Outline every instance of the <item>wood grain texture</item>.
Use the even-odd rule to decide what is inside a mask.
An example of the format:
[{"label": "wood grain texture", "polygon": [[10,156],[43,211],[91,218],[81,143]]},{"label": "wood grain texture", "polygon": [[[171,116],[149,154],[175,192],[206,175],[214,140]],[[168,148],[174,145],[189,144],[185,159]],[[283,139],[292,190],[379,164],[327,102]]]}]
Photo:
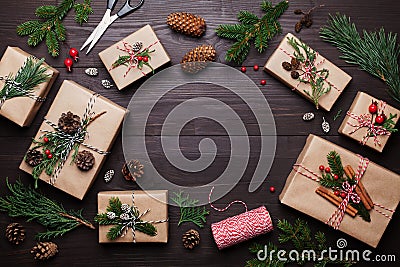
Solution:
[{"label": "wood grain texture", "polygon": [[[349,249],[370,249],[366,245],[290,208],[279,204],[278,195],[292,166],[303,146],[307,135],[311,133],[321,135],[321,117],[325,116],[333,127],[326,139],[367,157],[373,161],[400,174],[399,153],[400,139],[398,134],[392,135],[383,154],[377,153],[337,133],[342,117],[333,123],[333,117],[339,109],[346,111],[358,91],[362,90],[395,106],[400,106],[387,95],[385,84],[366,73],[340,59],[337,49],[321,40],[318,33],[320,27],[325,24],[329,13],[341,12],[350,16],[360,29],[374,30],[384,26],[387,31],[400,32],[400,2],[393,0],[372,1],[342,0],[300,0],[290,2],[290,6],[280,19],[283,29],[283,34],[273,39],[265,53],[259,54],[253,47],[244,65],[248,66],[247,75],[258,85],[261,79],[267,79],[267,85],[260,87],[274,114],[277,132],[277,152],[271,171],[260,189],[253,193],[248,193],[248,186],[258,161],[260,140],[258,127],[252,114],[243,102],[230,92],[221,88],[201,86],[194,88],[185,86],[171,92],[158,103],[151,116],[146,138],[153,163],[164,176],[181,185],[202,185],[214,180],[222,171],[230,158],[230,142],[225,130],[218,124],[206,119],[197,119],[187,124],[181,133],[180,142],[182,153],[192,159],[199,157],[198,144],[205,137],[212,138],[219,148],[215,162],[204,171],[188,175],[172,166],[163,155],[160,139],[161,126],[168,112],[183,100],[200,96],[209,95],[226,102],[236,111],[245,123],[251,146],[249,165],[240,183],[227,195],[216,203],[220,206],[238,198],[244,200],[251,209],[265,204],[273,217],[274,224],[279,219],[293,220],[298,217],[308,220],[312,229],[325,231],[330,244],[335,248],[337,239],[343,237],[347,239]],[[23,129],[0,117],[0,195],[6,194],[5,183],[6,176],[12,181],[20,177],[24,183],[32,183],[32,178],[18,170],[19,164],[60,86],[64,79],[73,80],[125,107],[144,80],[136,82],[123,91],[104,89],[100,83],[101,79],[111,79],[97,55],[100,51],[147,24],[152,26],[171,57],[173,64],[177,64],[185,53],[202,42],[214,45],[218,53],[217,62],[226,63],[223,56],[233,41],[218,38],[214,31],[220,23],[236,23],[236,13],[244,8],[261,16],[259,1],[217,0],[183,1],[145,1],[143,7],[122,19],[115,21],[89,55],[82,55],[72,73],[67,73],[62,65],[69,47],[80,47],[100,20],[106,8],[106,0],[92,0],[94,13],[82,28],[74,22],[72,12],[65,20],[67,31],[67,42],[62,47],[60,56],[54,60],[48,55],[46,46],[42,44],[35,48],[27,47],[26,37],[18,37],[15,32],[16,25],[34,17],[35,8],[40,5],[57,4],[62,0],[7,1],[0,10],[0,54],[4,52],[7,46],[17,46],[38,57],[45,57],[47,62],[60,70],[60,75],[31,126]],[[226,213],[210,212],[205,229],[200,229],[201,241],[200,247],[192,251],[185,250],[181,243],[181,234],[195,226],[188,224],[177,227],[179,213],[178,208],[170,206],[169,211],[170,220],[169,243],[165,245],[153,244],[140,244],[136,245],[118,244],[99,245],[97,231],[81,228],[55,240],[61,249],[58,256],[43,266],[173,266],[243,266],[245,261],[251,258],[247,247],[254,241],[277,241],[278,230],[220,252],[211,237],[210,224],[244,211],[240,205],[235,205]],[[314,13],[314,25],[296,35],[354,78],[330,113],[315,111],[312,104],[294,93],[277,80],[262,71],[255,72],[251,69],[254,64],[263,65],[286,33],[293,32],[294,25],[299,18],[292,11],[298,8],[306,10],[320,4],[326,5]],[[99,176],[82,202],[41,182],[41,190],[47,195],[62,203],[66,208],[85,209],[84,215],[92,220],[97,211],[97,191],[139,189],[137,185],[125,181],[120,172],[124,159],[122,151],[121,137],[118,137]],[[21,219],[12,219],[0,213],[0,235],[4,236],[4,229],[9,222],[16,221],[23,223],[27,229],[27,240],[18,247],[12,246],[4,237],[0,237],[0,252],[1,266],[27,266],[36,265],[28,251],[34,244],[34,233],[43,229],[35,223],[26,223]],[[207,34],[199,39],[184,36],[171,31],[164,22],[168,14],[176,11],[194,12],[204,17],[207,23]],[[396,212],[374,254],[395,254],[399,260],[400,254],[396,239],[400,234],[400,215]],[[116,174],[111,183],[105,184],[102,177],[108,169],[116,169]],[[99,67],[99,76],[95,78],[84,75],[86,67]],[[302,122],[302,114],[310,111],[316,112],[316,119],[308,123]],[[267,189],[273,184],[278,191],[272,195]],[[396,266],[396,264],[385,263],[381,266]],[[117,9],[123,4],[121,0],[117,5]],[[368,266],[366,262],[358,266]]]}]

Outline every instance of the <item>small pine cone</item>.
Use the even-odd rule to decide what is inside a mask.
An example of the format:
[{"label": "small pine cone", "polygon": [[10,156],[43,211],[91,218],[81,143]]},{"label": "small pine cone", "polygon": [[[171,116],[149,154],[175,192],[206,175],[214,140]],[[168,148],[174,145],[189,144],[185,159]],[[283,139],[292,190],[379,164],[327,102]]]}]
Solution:
[{"label": "small pine cone", "polygon": [[62,113],[60,119],[59,117],[58,126],[60,129],[60,130],[68,134],[72,135],[74,134],[80,129],[81,125],[81,121],[79,116],[72,113],[73,112],[68,111],[67,113]]},{"label": "small pine cone", "polygon": [[290,71],[292,70],[292,66],[291,63],[287,62],[283,62],[282,65],[282,66],[285,70]]},{"label": "small pine cone", "polygon": [[310,19],[306,21],[305,26],[308,28],[312,26],[313,22],[313,21],[310,17]]},{"label": "small pine cone", "polygon": [[294,79],[298,79],[300,75],[299,74],[297,71],[292,71],[291,73],[291,77]]},{"label": "small pine cone", "polygon": [[43,154],[39,151],[34,149],[30,149],[27,153],[25,158],[25,162],[29,164],[30,166],[34,167],[40,164],[43,160]]},{"label": "small pine cone", "polygon": [[78,168],[83,171],[87,171],[91,169],[94,165],[95,161],[95,159],[93,155],[90,151],[84,150],[80,152],[79,152],[76,157],[75,162]]},{"label": "small pine cone", "polygon": [[130,161],[125,163],[122,168],[122,173],[125,179],[129,181],[129,180],[136,181],[136,179],[141,177],[144,173],[143,168],[145,167],[137,160],[130,160]]},{"label": "small pine cone", "polygon": [[302,28],[302,24],[300,20],[299,23],[298,21],[295,25],[295,32],[298,33],[300,32]]},{"label": "small pine cone", "polygon": [[196,230],[192,229],[183,234],[182,238],[183,246],[188,249],[192,249],[199,245],[200,241],[200,236],[198,232]]},{"label": "small pine cone", "polygon": [[199,37],[203,35],[206,29],[206,24],[204,18],[201,17],[190,13],[181,12],[177,12],[175,13],[171,13],[167,18],[167,23],[170,27],[172,29],[178,32],[191,36],[195,37]]},{"label": "small pine cone", "polygon": [[31,252],[36,260],[46,260],[54,256],[58,253],[58,247],[55,243],[51,242],[39,242],[32,248]]},{"label": "small pine cone", "polygon": [[303,11],[300,9],[296,9],[295,11],[294,9],[294,14],[299,15],[299,14],[303,14]]},{"label": "small pine cone", "polygon": [[136,42],[132,44],[132,49],[134,52],[138,52],[142,49],[143,45],[143,43],[141,42]]},{"label": "small pine cone", "polygon": [[181,61],[181,65],[182,69],[186,72],[192,73],[196,73],[201,70],[205,68],[207,66],[207,62],[214,61],[216,56],[216,51],[212,45],[207,45],[203,44],[203,45],[197,47],[185,54]]},{"label": "small pine cone", "polygon": [[291,64],[292,70],[296,70],[298,69],[300,65],[300,61],[295,58],[292,58],[291,60]]},{"label": "small pine cone", "polygon": [[17,245],[23,242],[25,238],[25,229],[21,224],[17,223],[12,223],[8,225],[6,229],[6,237],[8,240],[10,242]]}]

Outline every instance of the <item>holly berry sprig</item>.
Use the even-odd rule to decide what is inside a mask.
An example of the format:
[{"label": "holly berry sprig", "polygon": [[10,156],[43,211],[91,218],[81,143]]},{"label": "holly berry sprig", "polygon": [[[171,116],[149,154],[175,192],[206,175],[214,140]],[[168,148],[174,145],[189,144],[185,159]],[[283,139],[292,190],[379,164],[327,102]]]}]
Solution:
[{"label": "holly berry sprig", "polygon": [[395,122],[392,120],[397,117],[397,114],[394,115],[390,113],[389,119],[384,112],[378,114],[378,102],[373,100],[372,101],[372,102],[368,109],[369,109],[369,113],[372,114],[371,119],[371,123],[372,123],[376,126],[380,126],[385,129],[389,132],[391,133],[399,131],[395,127]]},{"label": "holly berry sprig", "polygon": [[70,72],[72,71],[73,61],[77,62],[79,58],[79,53],[77,49],[75,48],[70,48],[69,53],[69,54],[72,58],[72,59],[68,57],[64,60],[64,64],[67,68],[67,71]]},{"label": "holly berry sprig", "polygon": [[[143,50],[144,51],[138,52],[135,56],[136,61],[137,59],[137,68],[141,71],[144,65],[145,65],[149,67],[152,71],[154,74],[154,70],[149,61],[151,60],[151,53],[155,52],[155,50],[151,50],[151,52],[148,47],[147,49]],[[112,69],[122,65],[127,65],[131,60],[131,56],[129,55],[120,55],[116,61],[112,64]]]}]

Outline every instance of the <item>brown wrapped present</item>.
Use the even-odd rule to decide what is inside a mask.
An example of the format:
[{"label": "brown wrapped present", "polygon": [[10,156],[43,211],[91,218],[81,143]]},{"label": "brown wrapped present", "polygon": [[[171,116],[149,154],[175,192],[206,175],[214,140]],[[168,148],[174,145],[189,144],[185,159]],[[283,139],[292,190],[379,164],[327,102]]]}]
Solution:
[{"label": "brown wrapped present", "polygon": [[[348,174],[348,166],[352,166],[357,172],[356,177],[361,177],[363,191],[368,192],[367,196],[372,200],[372,209],[369,211],[358,212],[359,214],[367,212],[370,221],[364,219],[360,216],[351,217],[356,213],[350,209],[348,214],[338,216],[343,220],[337,224],[339,230],[352,236],[368,244],[373,247],[377,246],[400,200],[400,176],[343,148],[314,135],[310,135],[291,172],[288,177],[284,188],[279,198],[282,203],[298,210],[321,221],[332,225],[332,215],[337,213],[340,210],[338,206],[332,204],[334,198],[340,199],[339,202],[347,199],[347,193],[351,199],[358,197],[355,194],[360,190],[348,191],[343,182],[343,188],[337,188],[336,190],[341,192],[337,198],[336,193],[330,193],[327,187],[321,187],[320,182],[323,177],[322,173],[319,168],[320,164],[327,166],[327,154],[334,150],[340,155],[342,164],[347,165],[345,169],[345,174]],[[331,179],[330,183],[336,182]],[[343,177],[339,177],[339,182]],[[320,196],[325,194],[325,198]],[[334,173],[333,168],[330,172]],[[345,192],[344,196],[341,195]]]},{"label": "brown wrapped present", "polygon": [[[332,107],[352,78],[347,74],[325,58],[303,43],[293,35],[288,33],[283,39],[278,47],[268,60],[264,67],[266,71],[280,80],[289,87],[315,104],[317,108],[320,107],[326,111],[330,111]],[[310,53],[315,53],[315,59],[307,61],[304,64],[298,61],[293,61],[295,49],[288,41],[292,39],[299,44],[299,51],[305,56],[305,51],[300,45],[306,46]],[[323,83],[323,89],[318,89],[312,90],[311,83],[317,83],[317,79],[322,79]],[[319,91],[323,92],[330,88],[330,90],[320,96]],[[301,80],[306,81],[308,82],[301,82]],[[318,86],[314,86],[316,89]]]},{"label": "brown wrapped present", "polygon": [[49,76],[47,80],[37,86],[29,96],[7,98],[7,94],[2,94],[1,92],[5,85],[5,77],[11,75],[14,77],[26,61],[26,60],[32,56],[17,47],[7,47],[7,48],[0,62],[0,77],[3,77],[0,81],[0,96],[5,95],[0,98],[0,115],[5,117],[22,127],[29,126],[36,115],[43,101],[46,97],[59,72],[45,63],[41,65],[46,68],[45,74]]},{"label": "brown wrapped present", "polygon": [[127,110],[105,98],[87,89],[72,81],[65,80],[62,85],[32,144],[20,166],[20,169],[33,175],[37,183],[38,179],[48,182],[57,188],[77,198],[82,199],[94,181],[121,128],[126,111]]},{"label": "brown wrapped present", "polygon": [[391,132],[396,131],[395,127],[400,115],[400,111],[382,101],[378,100],[367,94],[362,92],[358,92],[338,131],[340,133],[360,142],[362,145],[366,145],[379,152],[382,152],[391,134]]},{"label": "brown wrapped present", "polygon": [[[107,191],[98,193],[98,214],[95,219],[99,224],[99,243],[133,243],[131,242],[144,243],[148,242],[157,243],[168,243],[168,191],[164,190],[134,191]],[[119,227],[120,232],[110,233],[110,229],[114,227]],[[111,201],[121,209],[115,211],[110,205]],[[150,232],[145,230],[144,223],[150,224]],[[132,232],[131,224],[134,220],[136,230]],[[131,212],[132,208],[138,212],[136,215]],[[118,220],[117,224],[109,224],[114,220]]]},{"label": "brown wrapped present", "polygon": [[150,25],[147,25],[99,53],[99,56],[105,66],[108,70],[118,89],[121,90],[137,80],[141,78],[167,63],[170,62],[170,58]]}]

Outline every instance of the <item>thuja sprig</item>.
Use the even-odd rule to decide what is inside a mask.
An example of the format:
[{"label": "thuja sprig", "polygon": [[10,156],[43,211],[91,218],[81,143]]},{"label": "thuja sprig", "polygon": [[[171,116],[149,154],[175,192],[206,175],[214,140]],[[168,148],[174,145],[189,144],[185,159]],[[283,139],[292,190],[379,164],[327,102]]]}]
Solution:
[{"label": "thuja sprig", "polygon": [[84,0],[83,3],[76,3],[76,0],[63,0],[59,6],[50,5],[46,6],[41,6],[37,8],[35,13],[39,20],[29,20],[19,25],[16,30],[18,35],[25,36],[29,35],[28,41],[28,45],[32,46],[36,46],[40,43],[45,40],[48,48],[48,52],[51,56],[56,57],[59,55],[59,42],[62,42],[66,40],[66,29],[62,22],[64,18],[73,7],[75,11],[75,21],[80,24],[87,22],[89,16],[93,11],[90,5],[91,0]]},{"label": "thuja sprig", "polygon": [[206,221],[206,216],[209,215],[209,211],[206,210],[204,206],[202,207],[196,206],[199,200],[191,199],[189,194],[183,195],[185,194],[181,191],[178,193],[174,192],[174,196],[170,198],[180,207],[180,219],[178,223],[178,227],[183,223],[187,222],[191,222],[198,226],[198,227],[203,228]]},{"label": "thuja sprig", "polygon": [[[393,119],[397,118],[397,114],[394,114],[390,113],[389,118],[387,118],[381,126],[388,131],[388,132],[393,133],[397,132],[399,130],[396,128],[394,128],[396,124]],[[377,125],[376,123],[375,125]]]},{"label": "thuja sprig", "polygon": [[63,206],[46,197],[29,186],[25,186],[22,182],[17,181],[13,184],[10,184],[7,178],[6,183],[11,194],[0,198],[0,211],[7,212],[10,217],[24,217],[29,222],[34,221],[42,225],[46,228],[46,232],[36,234],[36,238],[40,240],[46,240],[62,236],[66,233],[82,225],[94,230],[95,228],[90,222],[83,218],[81,209],[77,211],[71,210],[67,211]]},{"label": "thuja sprig", "polygon": [[242,63],[246,58],[250,50],[250,42],[254,39],[254,44],[257,50],[261,53],[268,47],[268,41],[272,39],[276,35],[282,32],[281,25],[277,20],[282,15],[289,5],[288,1],[284,0],[274,6],[270,1],[263,1],[261,4],[261,8],[266,14],[260,18],[259,18],[254,14],[248,11],[240,11],[237,16],[240,23],[238,24],[227,24],[219,25],[215,32],[220,37],[237,40],[226,53],[226,61],[234,61],[237,63]]}]

